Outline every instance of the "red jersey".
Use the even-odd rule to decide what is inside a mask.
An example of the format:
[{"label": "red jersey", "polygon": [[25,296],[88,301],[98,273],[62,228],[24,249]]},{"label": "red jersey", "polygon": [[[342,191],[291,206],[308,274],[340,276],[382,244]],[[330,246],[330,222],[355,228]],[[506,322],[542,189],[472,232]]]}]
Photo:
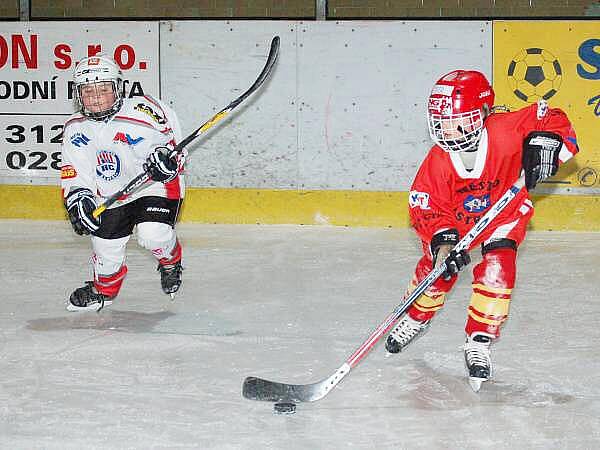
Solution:
[{"label": "red jersey", "polygon": [[[571,158],[578,150],[575,133],[565,113],[559,109],[548,109],[541,112],[542,117],[538,119],[538,106],[534,104],[514,112],[492,114],[485,120],[472,171],[466,169],[459,154],[446,152],[438,146],[434,145],[419,168],[409,194],[409,212],[412,225],[421,239],[429,244],[433,235],[445,229],[456,228],[463,237],[519,177],[522,167],[523,139],[533,130],[555,132],[563,138],[563,144],[559,156],[561,163]],[[501,237],[513,239],[519,244],[524,238],[526,224],[534,211],[527,190],[523,188],[472,245],[473,247],[489,239],[496,230],[506,231]],[[513,227],[520,219],[521,223],[518,228]]]}]

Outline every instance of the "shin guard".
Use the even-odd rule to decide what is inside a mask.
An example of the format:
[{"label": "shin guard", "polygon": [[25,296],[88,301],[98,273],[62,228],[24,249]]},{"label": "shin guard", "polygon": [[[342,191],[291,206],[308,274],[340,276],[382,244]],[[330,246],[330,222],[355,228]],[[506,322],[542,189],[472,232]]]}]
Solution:
[{"label": "shin guard", "polygon": [[512,248],[497,248],[484,254],[483,259],[473,270],[472,296],[468,310],[468,317],[465,329],[467,335],[469,336],[476,332],[486,333],[497,338],[500,333],[500,327],[508,318],[511,293],[515,283],[516,273],[516,250]]}]

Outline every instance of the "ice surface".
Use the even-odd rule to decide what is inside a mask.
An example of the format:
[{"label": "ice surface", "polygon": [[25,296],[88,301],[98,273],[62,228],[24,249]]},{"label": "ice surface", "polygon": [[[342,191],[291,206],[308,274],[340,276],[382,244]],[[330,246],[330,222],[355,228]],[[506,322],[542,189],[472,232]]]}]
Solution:
[{"label": "ice surface", "polygon": [[470,290],[470,274],[465,272],[428,333],[404,353],[387,358],[381,344],[325,399],[309,404],[299,404],[293,416],[274,415],[272,404],[245,400],[241,395],[242,380],[250,375],[291,383],[310,383],[330,375],[398,303],[419,255],[419,244],[410,230],[291,226],[226,226],[183,224],[177,227],[184,249],[184,285],[173,302],[161,292],[154,259],[131,239],[128,258],[129,273],[118,300],[100,313],[68,313],[63,307],[70,292],[88,278],[89,240],[75,235],[66,222],[0,221],[0,449],[168,449],[172,448],[283,449],[399,448],[404,449],[600,449],[600,338],[598,332],[599,302],[600,233],[531,233],[520,251],[518,284],[502,339],[493,346],[494,378],[475,395],[468,386],[462,356],[463,329]]}]

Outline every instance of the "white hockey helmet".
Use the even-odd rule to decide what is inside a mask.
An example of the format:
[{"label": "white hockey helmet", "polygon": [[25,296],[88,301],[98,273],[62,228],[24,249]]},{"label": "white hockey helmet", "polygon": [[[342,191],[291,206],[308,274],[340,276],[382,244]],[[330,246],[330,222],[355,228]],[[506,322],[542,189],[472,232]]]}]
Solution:
[{"label": "white hockey helmet", "polygon": [[[122,71],[113,59],[103,54],[99,54],[94,56],[83,58],[76,65],[73,77],[74,85],[74,96],[80,111],[86,117],[97,120],[102,120],[116,113],[121,107],[123,100],[122,86],[123,80]],[[92,85],[110,82],[114,93],[114,102],[100,111],[92,111],[84,106],[82,95],[82,88],[87,85]]]}]

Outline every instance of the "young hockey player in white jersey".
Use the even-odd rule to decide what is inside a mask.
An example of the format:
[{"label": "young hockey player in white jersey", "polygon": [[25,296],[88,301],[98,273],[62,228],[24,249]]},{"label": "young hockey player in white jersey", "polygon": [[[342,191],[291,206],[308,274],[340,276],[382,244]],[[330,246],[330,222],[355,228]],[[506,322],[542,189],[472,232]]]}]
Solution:
[{"label": "young hockey player in white jersey", "polygon": [[[168,154],[181,139],[180,125],[174,111],[160,101],[148,96],[125,99],[122,93],[122,73],[117,64],[108,56],[99,55],[82,59],[76,66],[74,74],[74,94],[79,110],[67,120],[64,128],[62,152],[61,186],[69,218],[75,232],[80,235],[91,235],[94,279],[72,292],[67,305],[68,310],[97,310],[111,303],[119,292],[127,272],[125,261],[127,242],[136,226],[139,245],[151,251],[157,261],[164,293],[174,295],[181,285],[182,267],[181,262],[182,250],[175,233],[174,226],[184,195],[184,182],[182,172],[184,156],[171,159]],[[142,171],[146,171],[152,181],[105,211],[96,219],[92,213],[103,200],[121,189]]]}]

